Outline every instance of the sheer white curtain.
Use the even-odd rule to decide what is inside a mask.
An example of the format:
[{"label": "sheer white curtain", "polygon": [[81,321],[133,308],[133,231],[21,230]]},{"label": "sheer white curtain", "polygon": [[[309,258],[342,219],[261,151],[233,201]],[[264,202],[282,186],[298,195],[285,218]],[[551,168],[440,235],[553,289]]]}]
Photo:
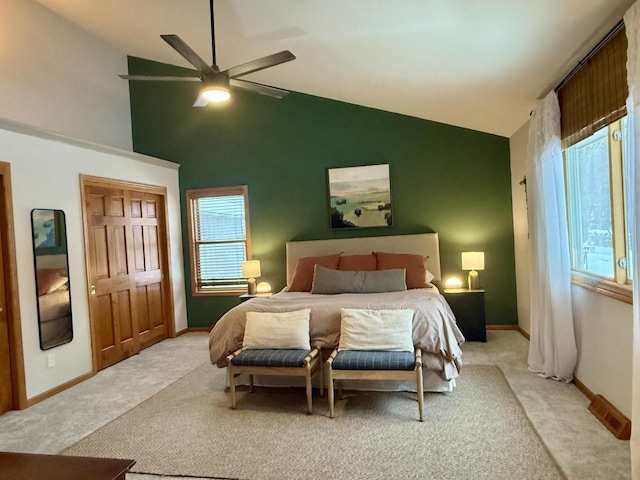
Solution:
[{"label": "sheer white curtain", "polygon": [[640,169],[640,148],[637,148],[640,143],[640,82],[640,3],[636,2],[624,15],[625,28],[628,41],[627,62],[627,76],[629,88],[629,97],[627,101],[629,129],[633,134],[633,141],[629,142],[633,160],[630,169],[634,171],[631,177],[635,200],[630,207],[632,211],[627,213],[629,217],[633,219],[632,225],[635,235],[632,249],[633,261],[633,330],[632,423],[631,448],[632,478],[640,480],[640,280],[639,255],[640,223],[638,219],[640,196]]},{"label": "sheer white curtain", "polygon": [[577,349],[575,340],[571,298],[571,272],[565,197],[565,187],[560,135],[560,112],[556,94],[553,90],[534,108],[530,125],[527,162],[526,166],[530,241],[531,285],[531,321],[530,346],[528,360],[530,370],[544,377],[567,382],[572,381],[577,359]]}]

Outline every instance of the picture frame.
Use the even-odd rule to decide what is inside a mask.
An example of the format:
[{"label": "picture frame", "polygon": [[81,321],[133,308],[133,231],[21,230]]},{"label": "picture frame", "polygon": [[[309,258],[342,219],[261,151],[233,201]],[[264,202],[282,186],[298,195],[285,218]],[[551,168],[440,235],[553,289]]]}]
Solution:
[{"label": "picture frame", "polygon": [[33,234],[34,249],[38,251],[42,250],[53,249],[61,246],[60,225],[60,216],[56,210],[48,209],[33,209],[31,213]]},{"label": "picture frame", "polygon": [[336,230],[358,228],[366,228],[389,227],[393,225],[389,164],[379,164],[362,166],[329,168],[327,172],[329,208],[331,229]]}]

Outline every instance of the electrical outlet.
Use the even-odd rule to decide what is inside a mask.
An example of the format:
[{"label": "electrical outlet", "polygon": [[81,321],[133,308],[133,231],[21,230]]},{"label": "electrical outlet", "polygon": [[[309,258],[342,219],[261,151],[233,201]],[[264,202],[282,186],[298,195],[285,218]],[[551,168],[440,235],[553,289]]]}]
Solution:
[{"label": "electrical outlet", "polygon": [[48,367],[54,367],[55,365],[55,354],[51,353],[47,355]]}]

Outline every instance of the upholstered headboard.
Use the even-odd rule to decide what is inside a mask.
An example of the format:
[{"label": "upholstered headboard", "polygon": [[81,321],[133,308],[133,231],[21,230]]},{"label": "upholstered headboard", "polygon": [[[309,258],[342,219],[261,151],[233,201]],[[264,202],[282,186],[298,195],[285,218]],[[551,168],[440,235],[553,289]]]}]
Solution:
[{"label": "upholstered headboard", "polygon": [[441,276],[438,237],[437,233],[352,238],[304,241],[294,241],[286,243],[286,259],[287,284],[290,283],[298,259],[311,256],[327,255],[342,252],[346,255],[361,254],[366,254],[376,251],[392,253],[406,253],[417,254],[430,257],[427,263],[430,272],[434,275],[436,280],[440,280]]}]

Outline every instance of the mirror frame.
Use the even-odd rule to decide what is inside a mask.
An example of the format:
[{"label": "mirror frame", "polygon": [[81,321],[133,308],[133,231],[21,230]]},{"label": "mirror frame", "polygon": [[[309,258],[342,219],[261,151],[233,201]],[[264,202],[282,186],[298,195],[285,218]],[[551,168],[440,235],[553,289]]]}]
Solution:
[{"label": "mirror frame", "polygon": [[[32,243],[34,259],[34,269],[36,289],[36,302],[38,317],[38,327],[41,350],[47,350],[71,342],[74,336],[71,294],[71,282],[69,276],[68,253],[67,245],[66,222],[64,210],[36,208],[31,210]],[[52,278],[57,279],[66,277],[67,281],[61,286],[67,286],[58,293],[65,292],[68,297],[68,315],[50,318],[44,318],[44,295],[39,295],[41,288],[43,288],[44,276],[39,274],[39,270],[55,270],[59,270]],[[43,324],[48,321],[62,320],[68,316],[68,329],[62,329],[64,336],[48,340],[43,328]],[[48,226],[47,222],[43,223],[44,227],[48,227],[46,245],[36,245],[36,239],[42,232],[43,227],[36,225],[38,212],[52,212],[52,225]],[[42,258],[55,255],[57,256],[64,255],[64,262],[60,261],[54,266],[39,266],[38,258]],[[55,308],[61,308],[57,304]],[[67,273],[61,276],[60,273]],[[66,311],[66,306],[62,311]]]}]

